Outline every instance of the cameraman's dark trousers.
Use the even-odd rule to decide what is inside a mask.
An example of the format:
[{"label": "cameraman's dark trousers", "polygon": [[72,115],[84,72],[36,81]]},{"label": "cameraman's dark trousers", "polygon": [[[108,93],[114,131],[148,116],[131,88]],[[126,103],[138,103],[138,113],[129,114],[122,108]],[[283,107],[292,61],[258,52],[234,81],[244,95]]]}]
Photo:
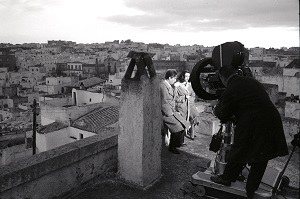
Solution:
[{"label": "cameraman's dark trousers", "polygon": [[[267,161],[263,161],[250,163],[247,164],[251,166],[249,173],[246,186],[247,198],[253,198],[254,194],[254,193],[258,188],[259,186],[267,166],[269,160],[265,160]],[[236,181],[239,175],[247,163],[243,162],[237,162],[233,159],[232,159],[227,162],[224,172],[221,176],[222,179],[233,182]]]}]

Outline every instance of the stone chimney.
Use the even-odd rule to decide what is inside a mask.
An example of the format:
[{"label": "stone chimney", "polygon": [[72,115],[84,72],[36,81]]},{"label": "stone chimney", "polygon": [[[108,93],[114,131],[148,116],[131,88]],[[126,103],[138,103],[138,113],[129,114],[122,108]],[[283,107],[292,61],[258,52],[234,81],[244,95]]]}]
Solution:
[{"label": "stone chimney", "polygon": [[147,188],[159,179],[161,175],[161,124],[162,120],[161,115],[161,111],[159,87],[159,80],[157,76],[150,79],[146,76],[142,75],[140,80],[126,79],[125,77],[122,81],[122,90],[120,104],[119,120],[120,132],[118,143],[118,152],[120,177],[131,184],[137,185],[143,188]]}]

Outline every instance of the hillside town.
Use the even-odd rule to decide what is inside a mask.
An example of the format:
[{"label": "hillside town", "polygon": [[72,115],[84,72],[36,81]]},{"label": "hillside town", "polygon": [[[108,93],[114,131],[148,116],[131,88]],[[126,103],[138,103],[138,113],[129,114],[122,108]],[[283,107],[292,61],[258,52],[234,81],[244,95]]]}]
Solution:
[{"label": "hillside town", "polygon": [[[206,47],[202,45],[184,46],[153,43],[147,44],[139,42],[134,42],[129,39],[120,41],[116,40],[111,42],[88,44],[80,44],[70,41],[53,40],[46,43],[0,44],[0,165],[5,165],[22,158],[32,156],[32,146],[36,147],[35,153],[46,151],[96,134],[99,129],[117,126],[119,101],[121,90],[121,81],[129,64],[130,58],[126,56],[131,50],[152,53],[153,64],[158,74],[163,74],[168,69],[174,69],[178,71],[187,70],[191,71],[194,65],[203,58],[211,57],[214,46]],[[273,102],[286,122],[285,128],[291,128],[291,131],[296,131],[293,123],[299,123],[300,117],[300,72],[299,47],[284,48],[278,49],[270,48],[268,49],[258,47],[248,49],[246,64],[251,70],[254,77],[264,84]],[[209,103],[199,99],[199,107],[203,107],[200,112],[209,112]]]}]

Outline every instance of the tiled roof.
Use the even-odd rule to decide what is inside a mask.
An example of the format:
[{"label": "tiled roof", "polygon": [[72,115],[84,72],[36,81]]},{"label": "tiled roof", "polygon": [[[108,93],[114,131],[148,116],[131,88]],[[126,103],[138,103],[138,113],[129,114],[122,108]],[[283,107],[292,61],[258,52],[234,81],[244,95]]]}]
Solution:
[{"label": "tiled roof", "polygon": [[294,59],[291,63],[286,66],[285,68],[300,68],[300,59]]},{"label": "tiled roof", "polygon": [[190,60],[194,60],[199,61],[201,57],[198,55],[187,55],[187,60],[192,61]]},{"label": "tiled roof", "polygon": [[52,123],[41,127],[39,131],[40,134],[45,134],[50,133],[54,131],[55,131],[68,127],[68,125],[64,123],[60,122],[56,122],[58,121]]},{"label": "tiled roof", "polygon": [[263,83],[263,86],[266,88],[271,88],[278,87],[278,85],[277,84],[273,84]]},{"label": "tiled roof", "polygon": [[72,122],[71,126],[79,129],[87,131],[96,133],[101,129],[117,122],[119,118],[119,108],[116,106],[108,106],[110,107],[101,108],[103,107],[98,108],[87,114],[79,118]]},{"label": "tiled roof", "polygon": [[27,112],[29,110],[25,110],[18,107],[16,107],[13,111],[18,113],[23,112]]},{"label": "tiled roof", "polygon": [[249,63],[249,67],[276,67],[276,62],[271,62],[259,61],[255,61],[257,62],[253,62]]},{"label": "tiled roof", "polygon": [[23,137],[14,137],[16,138],[11,138],[6,140],[0,141],[0,149],[4,149],[10,147],[23,144],[25,143],[25,138]]},{"label": "tiled roof", "polygon": [[82,83],[84,87],[90,87],[104,82],[106,81],[102,79],[97,77],[93,77],[91,78],[90,78],[83,80],[80,81],[75,84],[74,87],[80,87]]},{"label": "tiled roof", "polygon": [[84,63],[83,66],[84,67],[96,67],[96,64],[88,64]]},{"label": "tiled roof", "polygon": [[108,58],[104,59],[104,61],[118,61],[113,57],[106,57]]}]

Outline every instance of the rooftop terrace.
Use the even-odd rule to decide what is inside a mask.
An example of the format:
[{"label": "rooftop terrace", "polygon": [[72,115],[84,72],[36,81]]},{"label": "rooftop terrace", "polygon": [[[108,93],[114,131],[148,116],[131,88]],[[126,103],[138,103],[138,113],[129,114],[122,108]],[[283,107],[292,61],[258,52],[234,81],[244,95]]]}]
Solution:
[{"label": "rooftop terrace", "polygon": [[[183,184],[191,179],[191,176],[198,171],[203,171],[208,165],[211,159],[216,155],[207,149],[211,136],[197,133],[194,141],[186,139],[187,145],[180,149],[182,153],[178,155],[170,153],[165,146],[162,147],[161,156],[162,174],[160,179],[152,186],[145,190],[135,186],[131,185],[119,178],[117,167],[117,132],[112,129],[109,130],[103,130],[102,134],[97,135],[41,153],[0,168],[0,195],[1,199],[8,198],[63,198],[86,199],[91,198],[95,199],[140,198],[152,199],[161,198],[171,198],[178,199],[185,198],[181,190]],[[295,188],[287,189],[286,198],[298,198],[299,190],[299,148],[293,156],[285,174],[290,178],[290,185]],[[287,160],[287,156],[269,161],[269,166],[282,168]]]},{"label": "rooftop terrace", "polygon": [[[94,186],[88,188],[82,192],[74,194],[73,199],[87,199],[91,198],[96,199],[120,199],[118,198],[127,199],[139,198],[148,199],[178,199],[189,198],[183,195],[181,189],[184,183],[188,182],[197,171],[204,171],[208,166],[211,159],[215,157],[215,154],[207,149],[211,139],[211,136],[196,133],[196,137],[194,141],[186,139],[187,146],[180,148],[181,154],[177,155],[169,152],[166,147],[162,146],[162,175],[158,182],[146,190],[143,190],[138,187],[133,186],[123,182],[118,176],[105,180]],[[296,198],[299,193],[295,190],[299,187],[299,149],[297,149],[295,154],[294,154],[285,174],[291,179],[290,186],[295,187],[288,190],[290,194],[286,194],[285,197],[290,198]],[[287,159],[287,157],[278,158],[269,162],[269,166],[283,168],[283,167]]]}]

